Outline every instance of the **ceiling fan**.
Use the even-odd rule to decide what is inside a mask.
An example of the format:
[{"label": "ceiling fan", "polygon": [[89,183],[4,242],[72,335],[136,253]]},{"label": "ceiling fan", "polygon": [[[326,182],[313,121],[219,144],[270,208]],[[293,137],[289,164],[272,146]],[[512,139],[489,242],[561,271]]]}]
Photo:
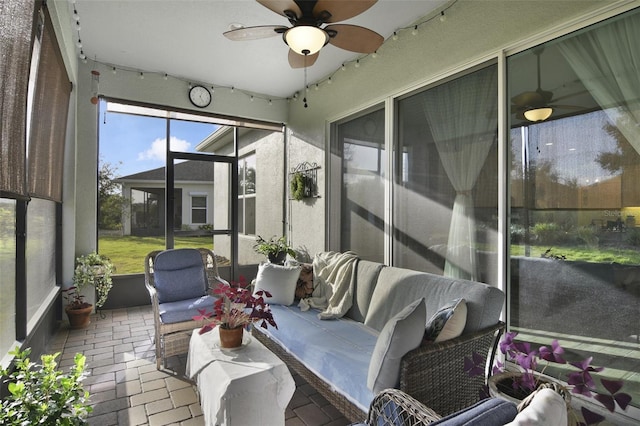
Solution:
[{"label": "ceiling fan", "polygon": [[566,96],[553,99],[555,94],[551,91],[541,89],[540,56],[544,49],[540,48],[532,51],[536,55],[537,71],[537,89],[534,91],[525,91],[511,98],[512,104],[511,109],[518,119],[534,122],[543,121],[549,118],[553,113],[555,109],[573,109],[578,110],[583,108],[571,105],[562,105],[553,103],[573,95]]},{"label": "ceiling fan", "polygon": [[319,51],[328,43],[343,49],[360,53],[374,53],[384,41],[383,37],[376,32],[364,27],[347,24],[334,24],[337,22],[349,19],[362,13],[375,4],[378,0],[257,0],[257,2],[274,12],[286,17],[292,26],[272,25],[245,27],[233,29],[222,34],[233,41],[262,39],[282,34],[283,39],[290,49],[288,59],[292,68],[301,68],[313,65],[319,56]]}]

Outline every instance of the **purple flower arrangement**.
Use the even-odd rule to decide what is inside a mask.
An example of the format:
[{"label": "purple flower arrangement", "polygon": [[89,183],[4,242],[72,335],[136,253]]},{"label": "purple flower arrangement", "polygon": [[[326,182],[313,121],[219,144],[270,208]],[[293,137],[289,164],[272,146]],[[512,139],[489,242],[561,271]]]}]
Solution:
[{"label": "purple flower arrangement", "polygon": [[[519,367],[521,374],[515,376],[511,384],[513,390],[530,393],[537,389],[540,381],[540,376],[551,363],[560,364],[569,364],[577,370],[567,373],[567,384],[571,389],[572,393],[595,399],[609,411],[613,413],[617,405],[624,412],[632,399],[630,395],[620,391],[624,384],[623,380],[608,380],[601,377],[600,381],[607,393],[597,393],[595,389],[596,385],[591,373],[602,372],[604,368],[590,365],[594,357],[590,357],[578,362],[567,362],[563,356],[565,351],[557,340],[553,340],[550,346],[541,346],[537,349],[532,349],[531,343],[516,341],[517,332],[507,332],[499,345],[500,351],[506,356],[506,360],[511,361]],[[474,352],[471,358],[465,356],[464,369],[471,377],[484,374],[485,358]],[[577,425],[584,426],[596,424],[604,421],[605,417],[584,407],[580,407],[584,422],[576,421]],[[504,372],[504,364],[498,361],[491,371],[493,375]],[[545,363],[539,374],[535,374],[541,362]]]}]

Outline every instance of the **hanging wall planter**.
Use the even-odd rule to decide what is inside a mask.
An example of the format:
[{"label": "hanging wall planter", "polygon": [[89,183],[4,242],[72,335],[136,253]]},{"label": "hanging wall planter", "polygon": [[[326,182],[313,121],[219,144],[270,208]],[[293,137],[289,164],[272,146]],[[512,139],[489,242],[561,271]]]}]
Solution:
[{"label": "hanging wall planter", "polygon": [[303,200],[304,198],[319,197],[317,193],[317,170],[320,167],[314,163],[312,164],[305,162],[295,167],[290,174],[290,198],[297,201]]}]

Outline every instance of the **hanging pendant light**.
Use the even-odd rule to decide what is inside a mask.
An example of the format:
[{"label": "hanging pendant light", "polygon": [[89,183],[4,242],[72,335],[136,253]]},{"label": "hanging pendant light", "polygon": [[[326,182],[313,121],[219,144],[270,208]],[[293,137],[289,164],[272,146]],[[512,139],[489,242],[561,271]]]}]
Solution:
[{"label": "hanging pendant light", "polygon": [[297,53],[303,55],[312,55],[318,52],[323,46],[327,44],[329,37],[327,33],[321,29],[315,26],[305,25],[298,25],[287,30],[283,35],[284,40],[291,49]]},{"label": "hanging pendant light", "polygon": [[530,109],[524,112],[524,117],[529,121],[534,122],[543,121],[547,119],[552,115],[553,111],[552,107],[542,107],[538,108]]}]

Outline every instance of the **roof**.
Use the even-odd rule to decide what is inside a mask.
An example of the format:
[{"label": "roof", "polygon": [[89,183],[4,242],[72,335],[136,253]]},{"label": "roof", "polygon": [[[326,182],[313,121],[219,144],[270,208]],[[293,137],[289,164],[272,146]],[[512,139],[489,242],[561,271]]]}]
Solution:
[{"label": "roof", "polygon": [[[204,161],[186,161],[175,164],[174,169],[174,181],[194,181],[213,182],[214,178],[214,162]],[[115,179],[116,182],[137,181],[143,180],[150,181],[161,181],[165,179],[165,167],[153,169],[125,176]]]}]

